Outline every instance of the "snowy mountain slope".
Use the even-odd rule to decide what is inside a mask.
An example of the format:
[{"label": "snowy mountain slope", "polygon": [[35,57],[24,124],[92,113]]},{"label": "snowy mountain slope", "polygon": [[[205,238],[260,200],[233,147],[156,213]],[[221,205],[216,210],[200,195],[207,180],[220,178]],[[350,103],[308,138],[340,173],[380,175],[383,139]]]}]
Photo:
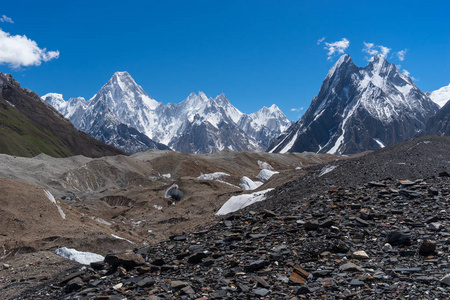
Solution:
[{"label": "snowy mountain slope", "polygon": [[423,136],[427,135],[450,136],[450,101],[447,101],[445,105],[433,116],[428,120],[427,125],[425,129],[422,134]]},{"label": "snowy mountain slope", "polygon": [[430,93],[429,94],[430,99],[441,107],[443,107],[450,99],[450,84],[448,85],[443,87]]},{"label": "snowy mountain slope", "polygon": [[313,98],[312,103],[302,118],[291,126],[287,131],[275,140],[269,148],[268,152],[299,152],[308,151],[321,153],[344,154],[351,154],[375,149],[411,138],[419,131],[425,128],[426,121],[437,111],[438,106],[416,87],[410,78],[401,73],[383,57],[379,55],[374,57],[370,63],[364,68],[358,68],[353,62],[348,54],[340,57],[328,73],[317,96]]},{"label": "snowy mountain slope", "polygon": [[[65,116],[71,120],[77,128],[107,143],[113,144],[126,152],[131,153],[139,148],[137,144],[125,146],[127,137],[120,135],[117,131],[113,134],[110,130],[122,124],[135,129],[157,143],[167,145],[175,151],[193,153],[216,152],[224,149],[237,150],[263,151],[275,137],[287,128],[290,123],[284,114],[275,106],[264,108],[254,114],[248,115],[241,112],[233,106],[223,93],[215,98],[209,98],[202,92],[192,93],[184,100],[177,104],[170,103],[165,105],[152,99],[132,78],[127,72],[116,72],[110,80],[100,89],[98,93],[87,102],[71,100],[66,103],[60,94],[48,94],[42,97],[47,102],[55,107]],[[121,143],[115,143],[114,139],[120,139]]]},{"label": "snowy mountain slope", "polygon": [[[128,124],[132,123],[135,127],[140,122],[135,122],[140,116],[140,120],[148,120],[139,113],[141,107],[144,109],[151,109],[160,105],[148,96],[134,81],[128,73],[124,72],[117,72],[113,76],[91,100],[85,101],[82,97],[68,99],[70,100],[65,102],[61,94],[50,93],[43,96],[42,99],[56,108],[80,130],[105,143],[113,146],[127,153],[132,154],[138,152],[146,151],[150,149],[168,149],[168,147],[154,141]],[[124,119],[127,123],[123,122]]]}]

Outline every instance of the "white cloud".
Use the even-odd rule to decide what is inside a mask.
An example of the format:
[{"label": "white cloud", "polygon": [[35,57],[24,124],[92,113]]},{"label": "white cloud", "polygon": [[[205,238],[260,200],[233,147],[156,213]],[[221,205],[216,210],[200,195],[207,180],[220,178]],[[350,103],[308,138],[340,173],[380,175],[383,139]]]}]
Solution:
[{"label": "white cloud", "polygon": [[349,47],[350,41],[345,38],[342,39],[342,40],[331,43],[327,43],[326,41],[324,49],[328,50],[327,56],[328,54],[328,60],[332,59],[335,54],[344,54],[345,50]]},{"label": "white cloud", "polygon": [[325,39],[325,37],[323,37],[317,41],[317,45],[320,45]]},{"label": "white cloud", "polygon": [[43,49],[39,48],[36,42],[28,38],[24,35],[10,35],[9,33],[5,32],[0,29],[0,64],[6,64],[14,68],[18,68],[22,66],[33,66],[31,65],[39,66],[43,61],[45,62],[59,57],[59,51],[47,51],[44,47]]},{"label": "white cloud", "polygon": [[404,61],[407,50],[408,49],[403,49],[405,50],[402,50],[396,53],[397,56],[400,61]]},{"label": "white cloud", "polygon": [[291,110],[289,111],[295,112],[299,112],[305,109],[303,108],[305,107],[301,107],[299,108],[291,108]]},{"label": "white cloud", "polygon": [[403,69],[402,72],[404,75],[408,77],[412,80],[417,82],[418,81],[420,80],[410,75],[410,72],[405,69]]},{"label": "white cloud", "polygon": [[373,43],[369,43],[363,42],[364,46],[365,47],[361,50],[364,52],[370,55],[370,57],[366,57],[367,60],[370,61],[372,60],[373,56],[381,54],[383,57],[387,57],[387,56],[391,49],[387,47],[380,45],[376,45]]},{"label": "white cloud", "polygon": [[2,15],[1,19],[0,17],[0,22],[5,23],[11,23],[13,24],[14,22],[11,18],[6,16],[7,15]]}]

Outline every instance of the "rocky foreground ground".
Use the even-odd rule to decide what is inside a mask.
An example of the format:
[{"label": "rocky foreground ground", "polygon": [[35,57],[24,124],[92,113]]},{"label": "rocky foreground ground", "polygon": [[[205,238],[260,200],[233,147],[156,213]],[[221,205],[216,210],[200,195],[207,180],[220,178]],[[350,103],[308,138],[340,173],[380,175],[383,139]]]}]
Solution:
[{"label": "rocky foreground ground", "polygon": [[443,172],[431,177],[412,181],[390,178],[349,188],[332,187],[312,198],[293,201],[274,211],[249,212],[231,214],[193,232],[171,237],[170,240],[124,254],[107,256],[104,261],[85,267],[73,267],[50,284],[46,283],[36,289],[25,291],[19,299],[257,299],[432,299],[448,299],[450,288],[449,248],[450,244],[450,178],[448,173]]},{"label": "rocky foreground ground", "polygon": [[[277,188],[268,195],[268,199],[226,216],[209,219],[197,229],[172,236],[165,241],[124,253],[107,255],[104,261],[85,266],[79,265],[45,251],[11,256],[0,262],[0,294],[3,299],[342,299],[448,299],[450,290],[449,244],[450,224],[450,138],[426,137],[390,147],[355,158],[331,162],[305,170],[306,174]],[[102,253],[108,253],[109,246],[105,245]]]}]

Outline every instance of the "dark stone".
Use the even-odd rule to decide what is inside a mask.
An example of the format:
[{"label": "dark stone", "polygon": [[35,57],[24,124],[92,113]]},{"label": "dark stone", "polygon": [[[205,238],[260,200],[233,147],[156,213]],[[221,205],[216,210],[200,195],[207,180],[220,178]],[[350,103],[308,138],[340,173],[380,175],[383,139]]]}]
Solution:
[{"label": "dark stone", "polygon": [[68,282],[65,287],[65,291],[66,293],[70,293],[78,290],[82,288],[83,286],[83,282],[81,278],[79,277],[75,277]]},{"label": "dark stone", "polygon": [[258,289],[253,289],[252,292],[257,295],[261,297],[263,297],[269,294],[270,292],[270,290],[263,288],[256,288]]},{"label": "dark stone", "polygon": [[153,265],[157,266],[161,266],[167,263],[165,261],[163,258],[158,258],[154,260],[150,263]]},{"label": "dark stone", "polygon": [[104,261],[100,261],[98,262],[94,262],[90,263],[90,265],[93,269],[98,271],[99,270],[107,269],[106,268],[106,263]]},{"label": "dark stone", "polygon": [[351,280],[350,285],[355,286],[362,286],[366,284],[364,282],[360,280],[355,278],[356,279],[352,279],[352,282]]},{"label": "dark stone", "polygon": [[302,295],[311,293],[311,291],[307,286],[303,286],[301,287],[297,290],[296,295]]},{"label": "dark stone", "polygon": [[124,253],[122,254],[108,254],[105,258],[105,262],[114,267],[122,266],[129,270],[137,266],[144,265],[145,261],[142,255],[137,254],[133,253]]},{"label": "dark stone", "polygon": [[308,221],[303,224],[304,228],[307,230],[314,230],[320,227],[319,223],[315,220],[310,220],[312,221]]},{"label": "dark stone", "polygon": [[320,227],[330,227],[334,225],[336,223],[331,219],[327,219],[325,220],[320,223]]},{"label": "dark stone", "polygon": [[152,279],[148,277],[143,279],[138,282],[137,281],[137,286],[142,288],[151,287],[155,284],[155,280]]},{"label": "dark stone", "polygon": [[208,256],[208,255],[202,252],[198,252],[188,257],[187,262],[193,264],[197,264],[201,262],[202,262],[202,260]]},{"label": "dark stone", "polygon": [[403,246],[410,245],[410,236],[402,231],[393,231],[395,232],[390,232],[387,237],[387,242],[393,246]]},{"label": "dark stone", "polygon": [[182,236],[172,236],[171,235],[170,240],[177,241],[185,241],[187,239],[185,235],[180,235]]},{"label": "dark stone", "polygon": [[419,254],[424,255],[422,256],[427,256],[435,253],[436,248],[436,244],[428,241],[424,241],[420,246],[419,250]]},{"label": "dark stone", "polygon": [[355,225],[361,227],[367,227],[371,224],[366,221],[358,217],[357,216]]},{"label": "dark stone", "polygon": [[244,271],[247,272],[251,272],[259,270],[265,267],[266,263],[266,261],[264,260],[256,260],[247,265],[244,265]]},{"label": "dark stone", "polygon": [[170,288],[173,289],[180,289],[185,287],[189,285],[187,282],[175,280],[170,282]]},{"label": "dark stone", "polygon": [[256,281],[259,286],[266,288],[270,287],[270,285],[267,281],[260,277],[256,275],[253,275],[253,279]]}]

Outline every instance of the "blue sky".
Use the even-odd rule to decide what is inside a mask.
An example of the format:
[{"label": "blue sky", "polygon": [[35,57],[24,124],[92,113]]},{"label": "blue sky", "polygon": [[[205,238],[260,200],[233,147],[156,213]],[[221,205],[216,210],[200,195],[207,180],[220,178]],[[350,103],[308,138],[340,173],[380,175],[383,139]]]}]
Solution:
[{"label": "blue sky", "polygon": [[[25,86],[42,95],[49,92],[63,93],[65,99],[80,96],[90,99],[116,71],[128,71],[150,96],[163,103],[183,101],[191,92],[203,91],[209,96],[214,97],[223,92],[237,108],[248,114],[275,102],[291,120],[297,120],[309,106],[312,97],[316,95],[327,72],[342,52],[350,54],[356,65],[365,66],[370,55],[389,48],[386,58],[408,72],[422,91],[432,91],[450,83],[450,1],[287,1],[210,0],[206,1],[132,1],[28,1],[14,0],[0,6],[0,71],[10,73]],[[335,51],[331,56],[330,49]]]}]

